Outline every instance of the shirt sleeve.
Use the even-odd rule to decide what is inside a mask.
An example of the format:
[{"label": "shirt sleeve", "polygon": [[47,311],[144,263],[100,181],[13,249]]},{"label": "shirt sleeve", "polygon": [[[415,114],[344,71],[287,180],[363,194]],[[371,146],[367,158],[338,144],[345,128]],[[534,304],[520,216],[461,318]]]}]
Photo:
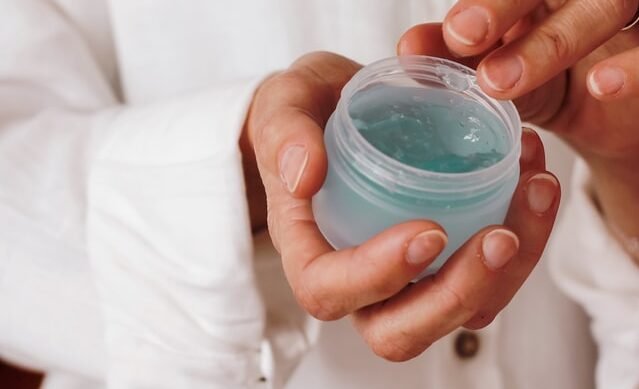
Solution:
[{"label": "shirt sleeve", "polygon": [[261,374],[259,364],[264,322],[263,307],[253,275],[251,238],[238,140],[252,95],[260,79],[237,80],[182,97],[143,106],[122,105],[96,60],[91,48],[60,9],[47,0],[2,1],[0,17],[0,176],[0,204],[66,245],[87,252],[103,305],[108,388],[240,388],[256,386]]},{"label": "shirt sleeve", "polygon": [[557,236],[550,248],[552,275],[564,292],[583,306],[591,319],[591,330],[598,347],[599,355],[596,373],[597,387],[603,389],[634,389],[639,387],[639,268],[609,231],[592,198],[589,183],[590,174],[584,161],[579,161],[576,166],[573,182],[573,192],[557,231]]}]

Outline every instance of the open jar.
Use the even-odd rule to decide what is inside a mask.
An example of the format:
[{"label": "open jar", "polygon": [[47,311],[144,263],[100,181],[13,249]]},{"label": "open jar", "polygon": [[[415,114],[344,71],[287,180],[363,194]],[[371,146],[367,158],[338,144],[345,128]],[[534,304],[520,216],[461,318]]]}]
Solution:
[{"label": "open jar", "polygon": [[323,186],[313,199],[313,209],[317,224],[328,241],[337,249],[358,245],[393,225],[410,220],[427,219],[440,223],[448,235],[448,246],[422,276],[439,268],[466,240],[485,226],[503,223],[519,177],[519,159],[521,151],[521,122],[513,102],[496,100],[483,93],[477,84],[474,70],[448,60],[423,56],[408,56],[385,59],[363,68],[344,88],[340,101],[325,130],[325,142],[329,163],[327,176]]}]

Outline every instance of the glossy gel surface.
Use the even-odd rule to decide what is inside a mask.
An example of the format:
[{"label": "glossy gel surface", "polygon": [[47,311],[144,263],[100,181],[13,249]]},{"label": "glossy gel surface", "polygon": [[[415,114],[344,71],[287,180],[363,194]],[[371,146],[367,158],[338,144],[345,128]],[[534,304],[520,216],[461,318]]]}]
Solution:
[{"label": "glossy gel surface", "polygon": [[402,87],[382,85],[377,85],[358,92],[351,100],[349,114],[355,126],[366,140],[387,156],[410,166],[429,171],[445,173],[466,173],[486,168],[495,164],[503,159],[508,150],[506,130],[497,117],[470,99],[457,99],[452,93],[448,96],[444,93],[417,87]]}]

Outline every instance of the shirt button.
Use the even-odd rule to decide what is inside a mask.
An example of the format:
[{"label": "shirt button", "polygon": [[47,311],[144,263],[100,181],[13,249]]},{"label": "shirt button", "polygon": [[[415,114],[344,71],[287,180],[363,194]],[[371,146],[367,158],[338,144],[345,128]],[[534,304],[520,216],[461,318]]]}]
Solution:
[{"label": "shirt button", "polygon": [[475,333],[467,331],[461,331],[457,336],[455,342],[455,351],[458,357],[462,359],[468,359],[473,357],[477,355],[480,347],[480,343],[479,338]]}]

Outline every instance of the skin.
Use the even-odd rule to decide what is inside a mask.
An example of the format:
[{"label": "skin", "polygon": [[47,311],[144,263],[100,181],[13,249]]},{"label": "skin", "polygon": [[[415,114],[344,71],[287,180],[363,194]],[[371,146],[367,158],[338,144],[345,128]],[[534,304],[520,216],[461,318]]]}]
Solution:
[{"label": "skin", "polygon": [[311,208],[311,198],[322,186],[328,166],[323,140],[323,129],[338,100],[342,87],[362,66],[343,57],[329,53],[314,53],[298,59],[289,69],[266,80],[256,93],[248,117],[241,145],[245,152],[254,151],[255,158],[245,156],[247,174],[259,170],[266,194],[268,227],[274,244],[282,256],[283,268],[294,295],[305,310],[320,320],[334,320],[349,315],[355,327],[376,354],[391,361],[403,361],[419,355],[435,341],[461,326],[477,329],[486,326],[511,299],[538,262],[553,226],[560,200],[560,188],[555,178],[545,170],[544,150],[539,137],[533,131],[525,131],[523,137],[522,175],[504,226],[490,226],[479,232],[454,254],[439,272],[414,284],[409,282],[432,262],[445,246],[445,232],[433,221],[415,220],[392,227],[359,246],[339,251],[334,251],[318,230]]},{"label": "skin", "polygon": [[249,141],[247,132],[243,131],[240,141],[240,149],[242,154],[243,170],[245,179],[246,195],[249,210],[252,232],[255,233],[262,231],[267,227],[267,209],[265,189],[260,177],[255,154]]},{"label": "skin", "polygon": [[[427,24],[414,27],[402,37],[398,46],[399,54],[422,54],[454,58],[478,69],[478,81],[486,92],[496,98],[514,99],[524,119],[555,132],[579,153],[591,168],[594,193],[603,213],[623,245],[639,235],[639,163],[639,132],[635,114],[639,109],[639,72],[636,65],[639,61],[639,26],[625,32],[619,32],[636,11],[639,1],[588,0],[570,1],[533,1],[461,0],[450,12],[443,25]],[[489,32],[481,43],[470,45],[459,43],[448,25],[457,13],[470,7],[484,7],[490,19]],[[512,88],[496,90],[487,78],[490,69],[504,58],[519,58],[523,64],[523,76]],[[630,254],[639,262],[639,254],[626,245]],[[474,28],[473,22],[465,20],[467,29]]]}]

